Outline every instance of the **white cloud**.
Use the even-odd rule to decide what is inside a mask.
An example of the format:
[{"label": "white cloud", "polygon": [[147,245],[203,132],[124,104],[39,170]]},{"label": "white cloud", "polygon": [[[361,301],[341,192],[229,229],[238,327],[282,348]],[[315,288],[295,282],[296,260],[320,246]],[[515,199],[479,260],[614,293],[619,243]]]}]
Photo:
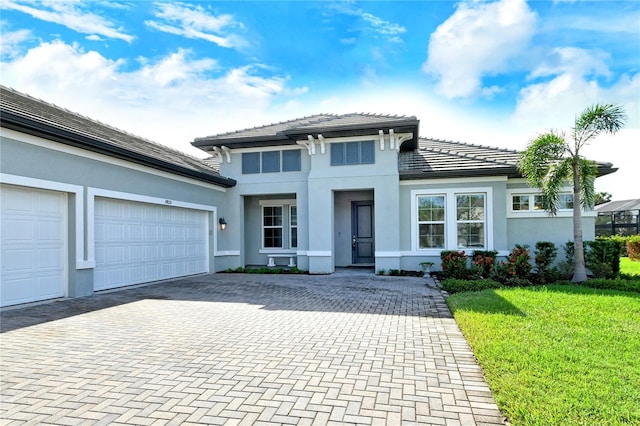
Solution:
[{"label": "white cloud", "polygon": [[[448,98],[471,97],[483,93],[482,78],[487,75],[493,75],[507,70],[510,60],[521,55],[534,34],[536,25],[536,15],[530,9],[524,0],[502,0],[494,3],[474,2],[464,2],[459,4],[454,14],[441,24],[431,36],[428,51],[428,58],[422,69],[438,79],[437,90]],[[490,93],[495,92],[493,88]]]},{"label": "white cloud", "polygon": [[[400,35],[406,32],[406,28],[398,24],[383,19],[370,13],[366,12],[362,9],[354,6],[354,4],[350,2],[341,2],[339,3],[331,3],[330,8],[340,13],[357,17],[367,24],[370,29],[376,33],[386,37],[389,42],[397,43],[402,42]],[[347,41],[351,39],[343,39]]]},{"label": "white cloud", "polygon": [[31,31],[25,29],[14,31],[5,31],[4,25],[2,25],[2,35],[0,38],[0,55],[4,58],[12,58],[22,53],[21,44],[32,37]]},{"label": "white cloud", "polygon": [[104,39],[97,35],[93,34],[85,37],[87,40],[94,41],[104,41]]},{"label": "white cloud", "polygon": [[596,78],[602,76],[610,78],[611,74],[603,60],[603,53],[574,48],[558,48],[551,52],[550,59],[533,70],[529,78],[540,81],[524,87],[520,90],[516,109],[513,118],[516,123],[529,126],[537,123],[542,129],[568,127],[575,116],[588,106],[595,103],[613,103],[620,104],[626,109],[629,120],[628,126],[636,128],[640,126],[640,72],[633,75],[623,75],[606,87]]},{"label": "white cloud", "polygon": [[28,14],[37,19],[65,26],[75,31],[86,34],[95,34],[114,39],[120,39],[130,43],[134,37],[124,32],[121,28],[117,28],[115,24],[96,14],[80,8],[78,3],[53,1],[45,2],[15,1],[13,0],[3,0],[1,8],[13,10]]},{"label": "white cloud", "polygon": [[156,4],[155,20],[144,21],[147,26],[156,30],[182,36],[193,39],[200,39],[211,42],[226,48],[240,48],[245,47],[249,44],[244,38],[236,34],[224,34],[231,28],[241,28],[242,24],[235,21],[232,15],[226,14],[215,16],[210,14],[200,6],[191,7],[181,3],[172,3],[165,2]]},{"label": "white cloud", "polygon": [[220,72],[216,61],[209,59],[193,60],[188,50],[180,50],[159,60],[139,59],[140,65],[132,70],[125,70],[125,61],[112,61],[93,51],[85,51],[76,45],[69,45],[59,41],[42,44],[28,51],[24,57],[2,62],[2,84],[114,126],[189,153],[202,156],[202,152],[190,146],[190,142],[197,137],[246,127],[254,123],[270,122],[270,106],[276,97],[305,92],[304,87],[285,94],[286,77],[259,75],[265,71],[261,66],[246,66],[229,70],[215,77],[209,76]]}]

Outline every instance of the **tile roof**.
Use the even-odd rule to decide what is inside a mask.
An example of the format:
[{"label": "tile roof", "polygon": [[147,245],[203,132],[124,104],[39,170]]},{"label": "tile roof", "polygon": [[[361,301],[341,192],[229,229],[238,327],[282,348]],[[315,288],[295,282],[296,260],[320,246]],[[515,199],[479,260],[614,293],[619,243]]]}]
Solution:
[{"label": "tile roof", "polygon": [[169,171],[231,187],[235,181],[221,177],[215,169],[202,160],[182,152],[116,128],[0,85],[0,109],[3,127],[16,127],[16,130],[31,132],[35,131],[54,134],[58,136],[56,140],[91,150],[126,159],[160,169],[165,168]]},{"label": "tile roof", "polygon": [[519,151],[434,139],[420,138],[418,148],[413,151],[401,152],[399,156],[399,171],[401,176],[413,178],[420,177],[427,178],[432,177],[486,175],[508,175],[513,176],[518,175],[517,168]]},{"label": "tile roof", "polygon": [[[520,151],[466,143],[425,138],[419,138],[418,149],[399,153],[398,166],[401,179],[421,179],[452,177],[495,176],[522,177],[517,168]],[[617,170],[609,163],[598,163],[599,176],[608,174]]]},{"label": "tile roof", "polygon": [[294,136],[315,133],[321,133],[379,128],[415,126],[417,131],[418,120],[413,116],[381,115],[360,113],[340,114],[320,114],[262,126],[204,137],[196,138],[192,144],[197,147],[226,145],[231,148],[238,145],[257,144],[267,142],[278,144],[295,143]]}]

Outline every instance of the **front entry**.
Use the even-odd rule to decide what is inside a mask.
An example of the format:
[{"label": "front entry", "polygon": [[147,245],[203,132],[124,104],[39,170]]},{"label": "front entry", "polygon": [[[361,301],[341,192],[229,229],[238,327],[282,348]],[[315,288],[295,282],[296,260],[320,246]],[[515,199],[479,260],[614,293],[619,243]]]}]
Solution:
[{"label": "front entry", "polygon": [[373,201],[352,201],[351,205],[352,227],[352,264],[372,264],[375,262],[374,255],[375,250],[374,235],[374,210]]}]

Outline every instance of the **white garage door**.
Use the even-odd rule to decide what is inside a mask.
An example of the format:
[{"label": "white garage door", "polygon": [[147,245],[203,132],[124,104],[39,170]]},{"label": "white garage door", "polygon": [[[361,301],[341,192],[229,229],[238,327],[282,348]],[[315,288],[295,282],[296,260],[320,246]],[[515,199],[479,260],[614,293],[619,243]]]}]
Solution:
[{"label": "white garage door", "polygon": [[66,288],[66,265],[67,261],[66,230],[67,217],[66,210],[66,194],[54,191],[39,190],[11,185],[0,185],[0,211],[1,215],[0,238],[0,261],[1,265],[0,282],[0,306],[6,306],[49,299],[63,296]]},{"label": "white garage door", "polygon": [[207,242],[208,236],[207,213],[202,211],[137,202],[104,198],[96,198],[95,207],[95,252],[96,266],[94,272],[94,290],[101,290],[200,273],[207,272]]}]

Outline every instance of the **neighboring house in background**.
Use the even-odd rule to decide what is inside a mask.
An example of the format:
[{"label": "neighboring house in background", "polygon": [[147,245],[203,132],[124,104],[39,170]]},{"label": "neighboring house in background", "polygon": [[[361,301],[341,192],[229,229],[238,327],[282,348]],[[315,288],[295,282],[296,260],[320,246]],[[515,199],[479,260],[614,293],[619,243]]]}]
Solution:
[{"label": "neighboring house in background", "polygon": [[640,234],[640,199],[633,199],[629,200],[610,201],[596,206],[595,210],[597,214],[596,225],[596,235],[600,236],[621,235],[635,235]]},{"label": "neighboring house in background", "polygon": [[[517,151],[420,138],[417,118],[364,114],[318,115],[276,124],[196,139],[192,144],[215,157],[206,162],[0,86],[0,119],[2,127],[0,154],[2,271],[0,293],[2,306],[61,297],[77,297],[112,288],[247,265],[295,265],[312,273],[332,273],[336,267],[366,265],[381,269],[419,270],[420,261],[438,262],[441,250],[497,250],[504,256],[516,244],[533,244],[548,239],[559,245],[572,238],[572,198],[568,187],[558,217],[549,217],[540,207],[538,192],[529,188],[517,171]],[[593,239],[595,212],[585,212],[584,239]],[[599,164],[600,175],[615,171],[609,163]],[[227,224],[225,231],[217,223],[224,218]]]}]

